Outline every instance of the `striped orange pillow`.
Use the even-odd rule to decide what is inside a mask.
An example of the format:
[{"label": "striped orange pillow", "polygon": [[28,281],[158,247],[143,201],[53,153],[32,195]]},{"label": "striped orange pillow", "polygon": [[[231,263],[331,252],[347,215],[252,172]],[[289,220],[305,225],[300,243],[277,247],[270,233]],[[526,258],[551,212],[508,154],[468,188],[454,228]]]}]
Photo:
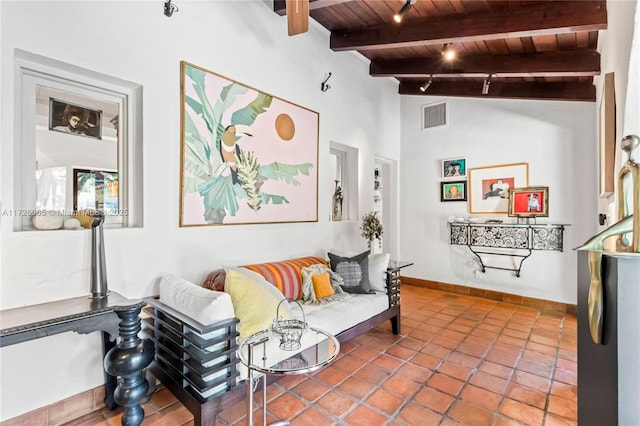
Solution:
[{"label": "striped orange pillow", "polygon": [[302,276],[301,272],[302,268],[315,264],[321,264],[328,265],[327,261],[319,257],[311,256],[306,257],[277,262],[263,263],[243,266],[243,267],[258,273],[277,288],[288,299],[297,300],[303,298],[302,287]]}]

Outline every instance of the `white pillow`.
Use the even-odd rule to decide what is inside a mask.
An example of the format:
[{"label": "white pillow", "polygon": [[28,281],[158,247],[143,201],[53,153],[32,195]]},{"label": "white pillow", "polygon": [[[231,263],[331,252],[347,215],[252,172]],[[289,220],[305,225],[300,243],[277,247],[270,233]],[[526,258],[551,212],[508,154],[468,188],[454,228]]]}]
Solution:
[{"label": "white pillow", "polygon": [[386,284],[386,271],[388,267],[390,259],[390,253],[383,253],[381,254],[373,254],[369,255],[369,279],[372,290],[386,293],[387,289]]},{"label": "white pillow", "polygon": [[188,281],[180,277],[173,275],[168,275],[161,278],[159,286],[160,301],[170,307],[190,317],[204,325],[208,325],[225,319],[234,318],[235,314],[231,299],[226,293],[209,290]]}]

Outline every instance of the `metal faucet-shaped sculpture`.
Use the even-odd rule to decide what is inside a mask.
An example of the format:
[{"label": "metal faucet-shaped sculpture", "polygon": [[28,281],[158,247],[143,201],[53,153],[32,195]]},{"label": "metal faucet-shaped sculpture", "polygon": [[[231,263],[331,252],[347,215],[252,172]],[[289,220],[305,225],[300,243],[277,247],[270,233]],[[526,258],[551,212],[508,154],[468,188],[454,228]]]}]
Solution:
[{"label": "metal faucet-shaped sculpture", "polygon": [[100,212],[94,215],[94,219],[91,226],[92,241],[91,242],[91,299],[100,299],[106,297],[109,293],[107,281],[103,229],[104,215]]},{"label": "metal faucet-shaped sculpture", "polygon": [[621,141],[621,147],[628,155],[628,160],[621,168],[618,175],[618,220],[622,220],[627,217],[635,214],[635,219],[633,223],[633,229],[631,234],[626,233],[620,235],[616,243],[616,250],[627,252],[640,252],[640,177],[639,173],[640,165],[633,159],[633,150],[637,148],[640,144],[640,138],[635,135],[627,135]]},{"label": "metal faucet-shaped sculpture", "polygon": [[639,165],[633,160],[632,151],[640,145],[640,138],[635,135],[628,135],[621,140],[621,147],[629,156],[628,161],[621,167],[618,177],[618,201],[619,205],[618,216],[619,221],[591,238],[582,246],[576,250],[589,250],[588,263],[590,274],[590,284],[588,296],[588,312],[589,328],[593,341],[597,344],[602,343],[602,333],[604,313],[603,285],[601,275],[601,263],[604,246],[604,240],[613,236],[619,236],[615,246],[618,251],[633,252],[640,252],[640,184]]}]

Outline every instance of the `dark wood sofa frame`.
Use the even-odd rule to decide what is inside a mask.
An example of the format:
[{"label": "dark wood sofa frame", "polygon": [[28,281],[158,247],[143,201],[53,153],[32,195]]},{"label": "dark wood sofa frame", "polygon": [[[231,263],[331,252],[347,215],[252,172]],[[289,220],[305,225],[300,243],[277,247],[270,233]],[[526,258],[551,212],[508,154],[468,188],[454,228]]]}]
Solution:
[{"label": "dark wood sofa frame", "polygon": [[[237,319],[231,319],[208,325],[201,324],[184,314],[165,305],[155,298],[149,298],[144,309],[143,328],[143,336],[155,342],[155,358],[149,368],[151,373],[194,415],[194,425],[213,425],[219,412],[245,399],[246,389],[243,383],[237,383],[239,359],[237,353]],[[342,344],[368,331],[390,319],[393,334],[399,334],[401,329],[400,292],[400,277],[399,270],[388,270],[386,274],[386,282],[389,305],[388,309],[342,332],[336,336]],[[206,397],[201,396],[215,388],[219,388],[214,394]],[[275,382],[279,377],[268,375],[268,383]],[[206,338],[212,334],[216,337]]]}]

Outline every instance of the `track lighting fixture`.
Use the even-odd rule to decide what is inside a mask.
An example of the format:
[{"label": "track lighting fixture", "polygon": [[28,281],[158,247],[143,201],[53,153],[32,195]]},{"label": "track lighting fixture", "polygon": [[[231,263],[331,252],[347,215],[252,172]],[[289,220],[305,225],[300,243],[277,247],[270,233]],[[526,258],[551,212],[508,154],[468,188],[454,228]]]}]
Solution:
[{"label": "track lighting fixture", "polygon": [[433,81],[433,74],[432,74],[429,79],[428,81],[427,81],[419,88],[421,92],[427,92],[425,91],[429,88]]},{"label": "track lighting fixture", "polygon": [[484,80],[482,91],[482,95],[487,95],[489,91],[489,88],[493,74],[489,74],[487,78],[487,79]]},{"label": "track lighting fixture", "polygon": [[396,13],[393,17],[393,18],[396,23],[400,23],[402,20],[404,15],[408,12],[411,7],[411,6],[417,2],[417,0],[406,0],[405,4],[402,6],[398,13]]},{"label": "track lighting fixture", "polygon": [[450,61],[454,59],[456,54],[455,50],[451,47],[451,43],[445,43],[443,46],[442,51],[441,53],[445,60]]},{"label": "track lighting fixture", "polygon": [[167,0],[164,4],[164,12],[165,16],[170,17],[171,17],[174,12],[178,12],[179,11],[178,7],[173,4],[171,4],[171,0]]}]

